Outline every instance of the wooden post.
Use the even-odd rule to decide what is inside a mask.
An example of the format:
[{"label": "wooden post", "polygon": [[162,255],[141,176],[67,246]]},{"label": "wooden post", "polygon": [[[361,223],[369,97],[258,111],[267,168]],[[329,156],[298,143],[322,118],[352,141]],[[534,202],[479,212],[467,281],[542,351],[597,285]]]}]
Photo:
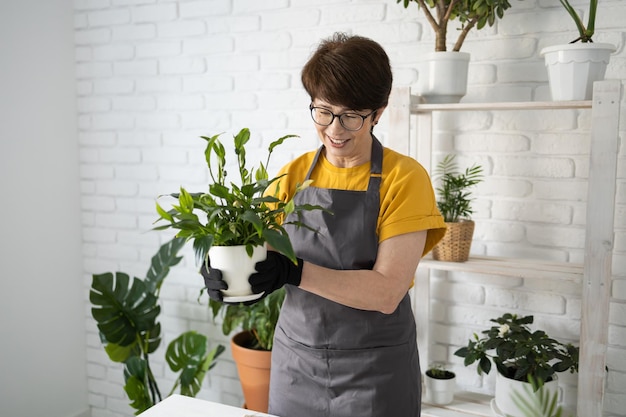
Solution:
[{"label": "wooden post", "polygon": [[602,415],[604,391],[606,376],[605,367],[608,338],[608,327],[610,296],[612,274],[611,267],[614,236],[615,192],[619,129],[620,103],[622,86],[619,80],[595,82],[594,89],[592,111],[592,126],[590,150],[590,162],[588,186],[585,257],[583,277],[581,322],[581,342],[578,393],[577,416],[598,417]]}]

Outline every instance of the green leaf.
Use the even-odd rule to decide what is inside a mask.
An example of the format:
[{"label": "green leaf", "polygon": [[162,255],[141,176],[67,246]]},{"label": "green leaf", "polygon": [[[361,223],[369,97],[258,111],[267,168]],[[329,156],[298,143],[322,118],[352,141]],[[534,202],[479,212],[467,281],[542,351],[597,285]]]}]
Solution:
[{"label": "green leaf", "polygon": [[151,398],[148,386],[148,375],[147,362],[140,358],[135,357],[128,361],[124,370],[125,384],[124,389],[131,401],[130,406],[137,410],[135,415],[139,414],[151,407],[154,403]]},{"label": "green leaf", "polygon": [[183,257],[177,257],[177,254],[184,245],[186,240],[179,238],[174,238],[161,246],[156,254],[152,257],[150,269],[147,272],[145,282],[147,291],[153,293],[161,287],[162,283],[168,274],[171,267],[177,265]]},{"label": "green leaf", "polygon": [[105,345],[105,350],[108,356],[111,360],[115,362],[122,363],[126,362],[131,356],[138,356],[140,353],[140,348],[137,343],[135,343],[125,346],[121,346],[114,343],[109,343]]},{"label": "green leaf", "polygon": [[89,300],[93,304],[92,315],[98,324],[99,329],[109,343],[113,343],[123,346],[128,346],[141,337],[141,333],[148,331],[156,326],[156,318],[160,311],[156,297],[148,291],[144,282],[137,278],[132,281],[132,285],[129,285],[130,280],[128,275],[119,271],[115,275],[111,273],[93,274]]},{"label": "green leaf", "polygon": [[171,370],[175,372],[180,372],[179,376],[173,390],[180,385],[181,395],[195,396],[202,386],[202,382],[207,371],[214,365],[213,361],[224,351],[224,347],[220,345],[206,355],[207,343],[207,337],[194,331],[189,331],[182,334],[170,343],[166,352],[166,360]]}]

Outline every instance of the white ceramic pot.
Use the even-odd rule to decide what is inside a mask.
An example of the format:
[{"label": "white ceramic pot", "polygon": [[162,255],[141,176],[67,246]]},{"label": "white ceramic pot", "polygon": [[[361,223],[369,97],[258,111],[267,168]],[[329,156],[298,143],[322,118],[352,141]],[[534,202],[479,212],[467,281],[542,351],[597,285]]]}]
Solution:
[{"label": "white ceramic pot", "polygon": [[[525,397],[529,395],[538,395],[537,393],[533,393],[529,383],[506,378],[497,371],[495,390],[495,401],[496,409],[494,412],[503,416],[518,417],[526,417],[514,401],[513,393],[516,392]],[[545,383],[541,389],[546,391],[551,396],[559,392],[558,379],[554,375],[554,379]]]},{"label": "white ceramic pot", "polygon": [[429,403],[437,405],[444,405],[452,403],[456,386],[456,378],[448,379],[438,379],[425,375],[426,398]]},{"label": "white ceramic pot", "polygon": [[591,100],[593,91],[593,83],[604,79],[606,68],[609,62],[611,53],[617,49],[612,45],[605,43],[572,43],[574,44],[557,45],[543,48],[540,53],[544,58],[548,73],[549,82],[552,99],[556,101],[585,100]]},{"label": "white ceramic pot", "polygon": [[255,271],[255,264],[260,261],[266,259],[267,251],[266,246],[260,246],[254,247],[252,257],[249,257],[244,246],[214,246],[210,248],[208,254],[212,267],[221,270],[223,278],[228,285],[228,290],[222,291],[226,301],[246,301],[245,297],[249,297],[253,294],[247,278]]},{"label": "white ceramic pot", "polygon": [[470,57],[470,53],[444,51],[446,52],[433,52],[425,55],[420,61],[418,65],[418,71],[417,94],[423,98],[426,103],[458,103],[467,91],[467,77]]}]

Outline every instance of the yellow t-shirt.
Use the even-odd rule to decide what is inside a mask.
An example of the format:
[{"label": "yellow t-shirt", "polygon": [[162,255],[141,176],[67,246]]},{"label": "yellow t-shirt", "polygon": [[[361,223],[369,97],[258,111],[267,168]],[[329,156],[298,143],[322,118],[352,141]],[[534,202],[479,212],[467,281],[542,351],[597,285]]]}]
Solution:
[{"label": "yellow t-shirt", "polygon": [[[383,166],[380,193],[380,207],[377,228],[379,243],[394,236],[417,231],[428,230],[423,256],[444,236],[446,227],[443,218],[437,208],[431,181],[425,169],[416,160],[387,148],[383,148]],[[333,166],[322,153],[310,177],[313,181],[312,186],[323,188],[363,191],[367,190],[370,174],[370,162],[351,168],[341,168]],[[283,201],[289,200],[293,195],[297,184],[303,182],[316,153],[312,151],[302,155],[283,167],[278,175],[286,174],[275,184],[279,190],[276,196]],[[273,195],[277,188],[272,188],[269,193]]]}]

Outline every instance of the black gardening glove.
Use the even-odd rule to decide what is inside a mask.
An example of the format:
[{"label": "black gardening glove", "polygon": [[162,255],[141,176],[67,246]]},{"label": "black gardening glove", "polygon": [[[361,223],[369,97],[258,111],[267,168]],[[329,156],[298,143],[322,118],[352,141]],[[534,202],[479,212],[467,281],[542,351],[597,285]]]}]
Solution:
[{"label": "black gardening glove", "polygon": [[221,290],[228,290],[228,285],[223,279],[221,270],[210,267],[210,259],[207,257],[206,261],[203,264],[200,271],[204,279],[205,285],[210,298],[214,300],[219,302],[223,302],[223,296]]},{"label": "black gardening glove", "polygon": [[303,266],[303,260],[297,257],[297,265],[292,262],[289,258],[277,252],[272,251],[268,251],[266,260],[256,263],[255,268],[257,272],[250,275],[249,282],[254,293],[258,293],[265,292],[264,296],[268,295],[272,292],[282,287],[286,284],[290,284],[296,286],[300,285]]}]

